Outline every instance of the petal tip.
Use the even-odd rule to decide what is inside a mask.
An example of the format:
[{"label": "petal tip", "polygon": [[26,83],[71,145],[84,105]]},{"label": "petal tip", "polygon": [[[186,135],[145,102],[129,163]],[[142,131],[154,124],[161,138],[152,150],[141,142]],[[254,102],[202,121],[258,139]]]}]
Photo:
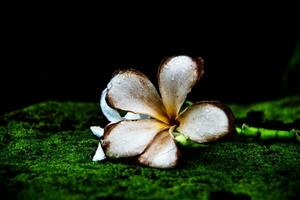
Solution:
[{"label": "petal tip", "polygon": [[99,138],[102,136],[103,136],[104,130],[104,129],[99,126],[91,126],[90,129],[93,134]]},{"label": "petal tip", "polygon": [[93,162],[104,160],[106,157],[103,150],[101,146],[101,144],[100,142],[94,156],[93,157],[92,161],[95,161]]}]

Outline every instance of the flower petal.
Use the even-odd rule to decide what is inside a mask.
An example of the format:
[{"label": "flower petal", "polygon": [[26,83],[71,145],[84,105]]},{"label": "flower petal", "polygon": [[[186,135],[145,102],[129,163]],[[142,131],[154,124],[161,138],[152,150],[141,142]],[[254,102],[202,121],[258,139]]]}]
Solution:
[{"label": "flower petal", "polygon": [[128,112],[124,117],[124,119],[128,120],[143,119],[148,119],[151,118],[147,115],[141,114],[137,114],[130,112]]},{"label": "flower petal", "polygon": [[161,122],[154,119],[143,119],[139,120],[130,120],[122,121],[118,123],[108,125],[105,129],[104,133],[104,137],[102,146],[107,156],[115,158],[122,157],[129,157],[138,155],[142,153],[148,145],[159,132],[163,130],[168,128],[168,126]]},{"label": "flower petal", "polygon": [[164,131],[163,131],[157,135],[153,141],[141,156],[139,156],[138,161],[143,164],[151,167],[162,168],[171,168],[176,166],[177,165],[180,153],[173,139],[169,133],[168,134],[168,130]]},{"label": "flower petal", "polygon": [[122,120],[122,118],[117,110],[114,109],[109,106],[106,101],[107,92],[107,88],[102,91],[100,102],[100,105],[102,112],[107,119],[111,122],[117,122]]},{"label": "flower petal", "polygon": [[229,136],[233,131],[234,125],[233,127],[234,120],[233,115],[230,109],[223,104],[219,102],[208,101],[199,102],[194,104],[182,113],[178,118],[179,126],[176,130],[188,137],[192,140],[200,143],[214,141],[225,136]]},{"label": "flower petal", "polygon": [[93,161],[100,161],[105,159],[106,158],[102,148],[101,146],[101,142],[99,142],[99,144],[94,156],[93,157]]},{"label": "flower petal", "polygon": [[102,135],[103,137],[104,129],[99,126],[91,126],[90,129],[94,135],[98,137],[99,139]]},{"label": "flower petal", "polygon": [[140,72],[131,69],[129,70],[121,71],[116,74],[112,79],[108,85],[107,101],[110,106],[115,108],[132,112],[140,114],[145,114],[162,121],[168,123],[168,118],[160,97],[157,91],[154,86],[145,75]]},{"label": "flower petal", "polygon": [[159,85],[159,89],[161,94],[163,103],[165,107],[170,118],[176,118],[181,107],[185,100],[187,95],[198,80],[199,80],[203,73],[203,61],[201,58],[195,59],[195,60],[187,56],[178,56],[169,58],[162,63],[158,72]]}]

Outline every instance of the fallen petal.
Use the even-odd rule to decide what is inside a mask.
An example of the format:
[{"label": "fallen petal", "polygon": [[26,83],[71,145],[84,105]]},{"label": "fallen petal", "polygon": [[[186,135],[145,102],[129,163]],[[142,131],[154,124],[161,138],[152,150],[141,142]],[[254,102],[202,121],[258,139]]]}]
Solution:
[{"label": "fallen petal", "polygon": [[98,137],[99,139],[102,135],[103,137],[104,129],[99,126],[91,126],[90,129],[94,135]]},{"label": "fallen petal", "polygon": [[106,158],[101,145],[101,142],[99,142],[99,144],[95,154],[93,157],[93,161],[100,161],[105,159]]},{"label": "fallen petal", "polygon": [[159,84],[159,88],[162,98],[163,103],[165,107],[170,118],[174,119],[178,114],[181,107],[185,100],[187,95],[198,80],[199,80],[203,73],[203,61],[201,58],[195,59],[195,60],[187,56],[179,56],[175,57],[172,57],[165,60],[161,65],[158,74]]},{"label": "fallen petal", "polygon": [[199,102],[194,104],[186,110],[179,116],[177,120],[179,123],[177,130],[178,131],[186,136],[190,139],[196,142],[201,143],[213,141],[217,140],[224,137],[224,136],[228,136],[232,134],[234,126],[233,127],[234,120],[233,115],[230,109],[222,103],[218,102],[202,101],[204,102]]},{"label": "fallen petal", "polygon": [[102,112],[107,119],[111,122],[117,122],[122,120],[122,118],[117,110],[114,109],[109,106],[106,101],[107,92],[107,88],[102,91],[100,102],[100,105]]},{"label": "fallen petal", "polygon": [[107,95],[107,102],[111,107],[140,114],[145,114],[162,121],[166,123],[170,122],[169,121],[165,109],[163,105],[160,97],[157,91],[154,86],[146,76],[140,72],[133,70],[126,70],[118,72],[112,79],[108,86],[107,85],[108,90]]},{"label": "fallen petal", "polygon": [[153,141],[141,156],[139,156],[138,161],[142,164],[152,167],[161,168],[171,168],[176,166],[178,162],[179,156],[179,151],[173,139],[168,132],[168,130],[167,130],[158,134]]},{"label": "fallen petal", "polygon": [[141,154],[153,139],[159,132],[168,128],[168,126],[161,122],[154,119],[143,119],[139,120],[129,120],[123,121],[113,124],[106,126],[104,132],[104,137],[102,146],[104,150],[106,155],[109,157],[117,158],[122,157],[128,157],[135,156]]}]

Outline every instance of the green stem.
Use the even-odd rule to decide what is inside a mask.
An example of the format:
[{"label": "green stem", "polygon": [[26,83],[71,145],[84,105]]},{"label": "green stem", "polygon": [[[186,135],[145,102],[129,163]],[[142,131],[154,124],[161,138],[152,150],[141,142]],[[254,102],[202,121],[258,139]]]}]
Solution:
[{"label": "green stem", "polygon": [[181,145],[187,147],[195,148],[202,147],[206,147],[209,145],[203,144],[202,144],[195,142],[191,140],[187,137],[182,134],[178,134],[176,137],[176,133],[174,137],[175,141],[176,141]]},{"label": "green stem", "polygon": [[[236,130],[237,136],[239,136],[249,138],[256,138],[262,140],[270,140],[274,139],[285,140],[295,140],[299,142],[300,142],[300,131],[295,129],[289,130],[291,131],[280,130],[264,129],[266,128],[251,127],[245,124],[244,124],[240,127],[236,126]],[[176,142],[185,147],[196,148],[202,147],[206,147],[209,145],[205,144],[201,144],[193,141],[179,132],[174,131],[172,134]]]},{"label": "green stem", "polygon": [[295,140],[299,142],[300,142],[300,131],[295,129],[289,130],[291,131],[282,130],[264,129],[266,128],[251,127],[245,124],[243,124],[242,127],[236,127],[236,131],[238,136],[240,136],[252,138],[258,138],[261,140],[280,139]]}]

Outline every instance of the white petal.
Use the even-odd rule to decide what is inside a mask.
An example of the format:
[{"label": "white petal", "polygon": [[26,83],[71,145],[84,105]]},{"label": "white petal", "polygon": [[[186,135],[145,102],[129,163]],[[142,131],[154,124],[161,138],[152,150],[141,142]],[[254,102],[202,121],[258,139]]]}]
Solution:
[{"label": "white petal", "polygon": [[140,114],[145,114],[150,116],[163,122],[168,123],[169,121],[168,117],[160,97],[155,87],[146,76],[142,73],[138,71],[130,69],[130,70],[119,71],[112,79],[108,85],[107,98],[106,97],[107,102],[111,107]]},{"label": "white petal", "polygon": [[100,161],[105,159],[106,158],[103,150],[101,144],[101,142],[99,142],[99,144],[95,154],[93,158],[93,161]]},{"label": "white petal", "polygon": [[103,137],[104,129],[99,126],[91,126],[90,129],[94,135],[98,137],[99,139],[102,135]]},{"label": "white petal", "polygon": [[115,158],[122,157],[129,157],[138,155],[142,153],[148,145],[159,132],[169,127],[165,124],[155,119],[141,119],[139,120],[129,120],[123,121],[113,124],[108,125],[105,129],[103,142],[102,146],[107,156]]},{"label": "white petal", "polygon": [[117,122],[122,120],[122,118],[117,110],[114,109],[109,106],[106,101],[107,92],[107,88],[102,91],[100,102],[100,105],[102,112],[107,119],[111,122]]},{"label": "white petal", "polygon": [[181,114],[178,118],[179,126],[176,130],[183,134],[192,140],[199,143],[214,141],[219,139],[225,136],[228,136],[233,133],[233,115],[229,108],[223,104],[219,102],[214,102],[205,101],[199,102],[194,104]]},{"label": "white petal", "polygon": [[201,58],[195,59],[195,60],[187,56],[175,56],[177,57],[172,57],[164,61],[160,67],[158,74],[159,84],[159,88],[162,98],[163,103],[165,107],[170,118],[175,119],[177,116],[181,107],[185,100],[187,95],[198,80],[199,80],[203,73],[203,61]]},{"label": "white petal", "polygon": [[143,164],[151,167],[162,168],[171,168],[176,166],[178,162],[179,156],[179,152],[177,147],[173,139],[169,133],[168,130],[167,130],[160,133],[156,136],[154,140],[145,151],[138,159],[139,162]]},{"label": "white petal", "polygon": [[141,119],[146,119],[151,118],[147,115],[141,114],[137,114],[130,112],[128,112],[124,117],[124,119],[128,120]]}]

